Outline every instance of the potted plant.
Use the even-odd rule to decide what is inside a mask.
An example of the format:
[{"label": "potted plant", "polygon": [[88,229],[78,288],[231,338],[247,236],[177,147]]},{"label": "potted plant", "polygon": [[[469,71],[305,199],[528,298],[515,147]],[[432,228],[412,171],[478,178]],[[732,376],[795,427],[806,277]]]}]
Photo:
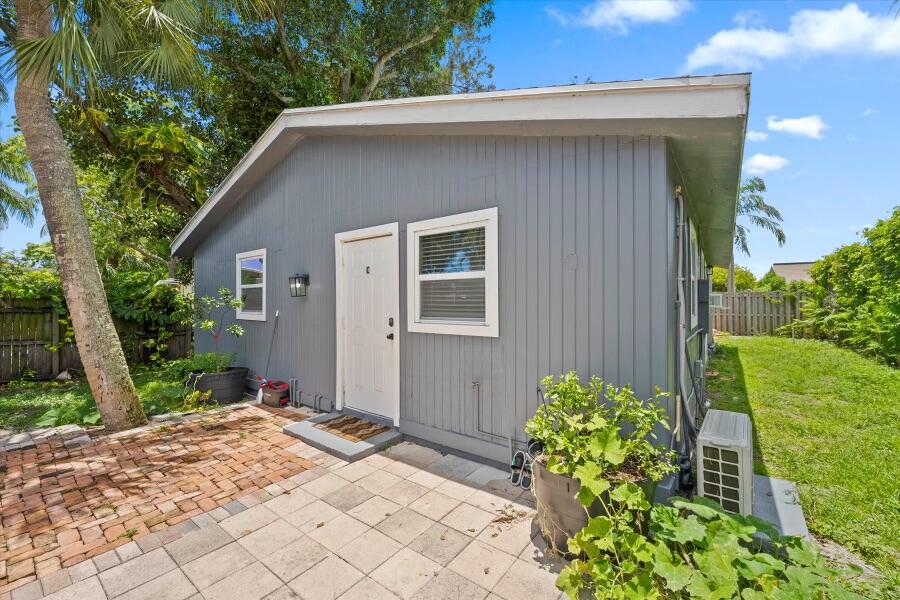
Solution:
[{"label": "potted plant", "polygon": [[188,385],[199,392],[208,392],[213,400],[220,403],[231,403],[242,399],[246,388],[247,368],[231,366],[235,358],[234,354],[221,351],[222,336],[226,333],[236,338],[242,337],[244,331],[241,325],[233,322],[226,327],[225,322],[226,317],[231,310],[240,309],[243,304],[241,298],[235,298],[231,291],[226,288],[220,288],[216,297],[204,296],[197,300],[195,308],[195,325],[199,330],[209,332],[213,339],[215,351],[206,355],[209,357],[203,370],[194,371],[189,374]]},{"label": "potted plant", "polygon": [[575,372],[569,372],[558,379],[548,376],[541,383],[550,402],[541,405],[525,427],[527,434],[542,444],[542,452],[534,461],[533,492],[536,499],[539,523],[544,537],[554,550],[566,549],[569,538],[585,527],[590,518],[604,513],[605,498],[611,484],[629,482],[638,485],[651,500],[657,482],[675,469],[673,452],[653,443],[657,427],[669,428],[659,401],[664,395],[657,390],[656,395],[645,403],[636,397],[629,386],[618,388],[605,384],[599,377],[592,377],[586,386],[582,384]]}]

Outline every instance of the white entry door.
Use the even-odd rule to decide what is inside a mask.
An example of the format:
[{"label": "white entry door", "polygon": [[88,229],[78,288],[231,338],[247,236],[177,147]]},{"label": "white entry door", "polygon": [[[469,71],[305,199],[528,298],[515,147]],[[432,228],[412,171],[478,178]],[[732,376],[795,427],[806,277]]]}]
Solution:
[{"label": "white entry door", "polygon": [[390,235],[344,242],[342,246],[343,310],[343,403],[346,407],[396,420],[396,407],[398,396],[396,376],[399,363],[399,324],[395,304],[399,291],[398,273],[396,267],[398,248],[396,235]]}]

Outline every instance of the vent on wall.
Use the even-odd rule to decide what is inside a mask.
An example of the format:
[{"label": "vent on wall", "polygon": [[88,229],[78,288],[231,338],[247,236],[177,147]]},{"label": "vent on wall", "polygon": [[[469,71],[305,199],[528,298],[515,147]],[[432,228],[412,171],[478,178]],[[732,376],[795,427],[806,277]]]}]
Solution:
[{"label": "vent on wall", "polygon": [[753,467],[752,446],[752,430],[750,420],[746,414],[716,410],[710,410],[705,417],[697,440],[698,462],[698,495],[720,503],[726,510],[746,515],[752,513],[752,471]]}]

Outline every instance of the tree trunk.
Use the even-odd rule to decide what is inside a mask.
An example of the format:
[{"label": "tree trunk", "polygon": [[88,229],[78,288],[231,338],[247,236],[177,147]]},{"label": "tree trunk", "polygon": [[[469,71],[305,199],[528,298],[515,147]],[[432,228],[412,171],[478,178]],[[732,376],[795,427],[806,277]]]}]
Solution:
[{"label": "tree trunk", "polygon": [[727,284],[726,288],[728,293],[734,294],[735,290],[735,270],[734,261],[732,260],[729,265],[728,271]]},{"label": "tree trunk", "polygon": [[[77,185],[72,161],[50,103],[48,81],[39,74],[26,74],[18,71],[15,95],[16,114],[26,142],[27,151],[36,179],[44,214],[57,261],[64,294],[71,318],[78,349],[95,402],[107,429],[119,430],[145,424],[147,420],[142,410],[109,310],[95,255],[88,224]],[[17,32],[18,41],[44,37],[51,34],[52,0],[16,0]]]}]

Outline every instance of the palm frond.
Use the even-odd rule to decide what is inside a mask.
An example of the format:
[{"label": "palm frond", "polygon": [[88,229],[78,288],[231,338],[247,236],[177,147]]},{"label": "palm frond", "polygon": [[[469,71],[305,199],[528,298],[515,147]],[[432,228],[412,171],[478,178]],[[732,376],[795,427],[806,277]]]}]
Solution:
[{"label": "palm frond", "polygon": [[[737,216],[745,218],[751,225],[773,234],[780,245],[784,245],[786,237],[781,225],[783,217],[778,209],[765,201],[766,185],[763,179],[756,175],[747,179],[742,183],[738,203]],[[741,224],[736,224],[734,244],[740,251],[749,256],[749,231],[747,227]]]},{"label": "palm frond", "polygon": [[748,218],[751,224],[756,227],[772,233],[778,242],[779,246],[784,245],[786,238],[785,234],[780,225],[780,221],[757,215],[749,215]]},{"label": "palm frond", "polygon": [[113,2],[90,0],[86,0],[84,4],[84,12],[89,15],[90,25],[89,40],[98,58],[112,71],[117,71],[117,57],[135,37],[131,27],[130,19],[124,4]]},{"label": "palm frond", "polygon": [[48,82],[57,81],[67,89],[92,88],[96,82],[96,77],[99,71],[99,64],[93,48],[85,31],[85,24],[81,22],[82,13],[78,9],[78,3],[70,1],[55,1],[54,29],[48,36],[24,41],[18,41],[15,45],[15,59],[20,70],[24,73],[37,76]]},{"label": "palm frond", "polygon": [[36,75],[66,90],[82,90],[92,93],[96,91],[97,80],[104,75],[118,75],[125,71],[155,80],[177,83],[190,79],[196,68],[195,54],[200,11],[194,0],[54,0],[53,31],[47,36],[17,43],[13,51],[6,50],[4,68],[8,69],[15,63],[23,73]]},{"label": "palm frond", "polygon": [[745,226],[738,224],[735,227],[735,232],[734,241],[735,247],[747,256],[750,256],[748,241],[748,232]]},{"label": "palm frond", "polygon": [[20,222],[29,226],[33,224],[37,211],[37,205],[36,198],[32,196],[27,196],[14,189],[5,181],[0,178],[0,227],[4,227],[10,220],[14,218]]}]

